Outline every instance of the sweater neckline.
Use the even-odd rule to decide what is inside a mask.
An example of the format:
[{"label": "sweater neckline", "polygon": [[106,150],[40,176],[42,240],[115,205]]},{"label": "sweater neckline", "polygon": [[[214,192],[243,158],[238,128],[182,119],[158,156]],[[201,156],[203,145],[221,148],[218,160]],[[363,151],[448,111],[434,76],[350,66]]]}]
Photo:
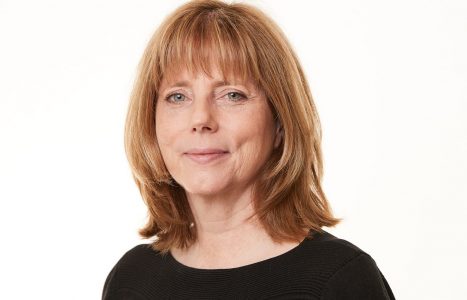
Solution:
[{"label": "sweater neckline", "polygon": [[[278,255],[255,262],[240,266],[236,267],[228,268],[216,268],[212,269],[191,267],[184,264],[175,259],[170,251],[167,254],[168,259],[169,263],[176,267],[180,271],[200,273],[211,273],[232,272],[257,268],[262,266],[274,264],[286,260],[290,257],[293,256],[303,248],[305,243],[312,235],[310,230],[310,234],[301,241],[298,245],[283,253]],[[320,233],[315,231],[313,234],[313,240],[317,238]]]}]

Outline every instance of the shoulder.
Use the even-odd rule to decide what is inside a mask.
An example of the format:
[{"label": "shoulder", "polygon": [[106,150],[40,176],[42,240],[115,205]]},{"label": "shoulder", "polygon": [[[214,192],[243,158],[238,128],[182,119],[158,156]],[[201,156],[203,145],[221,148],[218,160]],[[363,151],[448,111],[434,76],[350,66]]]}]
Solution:
[{"label": "shoulder", "polygon": [[389,285],[372,257],[358,246],[344,239],[339,238],[323,230],[322,232],[316,232],[310,234],[310,238],[304,241],[301,253],[304,257],[302,259],[312,265],[312,269],[319,272],[322,282],[322,299],[394,299],[394,296]]},{"label": "shoulder", "polygon": [[152,279],[158,274],[163,271],[163,263],[165,256],[152,248],[150,244],[140,244],[127,251],[118,261],[107,276],[104,286],[102,296],[103,299],[147,299],[141,292],[149,289],[152,283]]},{"label": "shoulder", "polygon": [[332,270],[337,269],[358,256],[366,253],[359,247],[347,240],[339,238],[324,230],[320,232],[316,231],[311,231],[308,237],[304,240],[300,246],[300,251],[297,251],[296,255],[301,257],[302,261],[307,261],[311,263],[318,262],[326,262],[326,267]]},{"label": "shoulder", "polygon": [[155,262],[162,258],[162,254],[152,248],[151,244],[139,244],[134,247],[126,252],[121,258],[116,265],[131,265],[150,262],[154,263]]}]

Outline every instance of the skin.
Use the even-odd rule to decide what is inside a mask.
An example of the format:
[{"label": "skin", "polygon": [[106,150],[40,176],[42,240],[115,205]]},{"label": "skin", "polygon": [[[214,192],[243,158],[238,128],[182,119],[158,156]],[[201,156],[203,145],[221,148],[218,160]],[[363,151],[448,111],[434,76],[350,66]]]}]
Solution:
[{"label": "skin", "polygon": [[185,265],[200,268],[217,268],[236,267],[252,263],[278,255],[293,248],[299,243],[274,243],[255,218],[246,221],[254,212],[252,202],[252,190],[259,172],[281,140],[281,132],[276,126],[265,95],[250,82],[242,82],[231,77],[225,82],[218,69],[213,68],[211,77],[203,72],[192,74],[184,70],[169,80],[162,79],[156,106],[156,132],[158,144],[167,169],[175,180],[184,188],[195,219],[198,241],[188,249],[184,250],[174,248],[170,250],[174,257]]}]

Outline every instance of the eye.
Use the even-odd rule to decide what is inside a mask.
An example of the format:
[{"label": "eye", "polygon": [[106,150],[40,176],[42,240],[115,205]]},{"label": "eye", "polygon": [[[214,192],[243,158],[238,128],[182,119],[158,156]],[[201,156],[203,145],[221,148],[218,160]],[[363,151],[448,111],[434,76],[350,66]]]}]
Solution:
[{"label": "eye", "polygon": [[170,102],[176,103],[183,102],[185,100],[186,96],[180,93],[172,93],[174,94],[169,94],[165,99]]},{"label": "eye", "polygon": [[237,92],[229,92],[227,95],[229,99],[230,100],[235,101],[233,102],[238,101],[239,101],[247,98],[246,97],[244,94]]}]

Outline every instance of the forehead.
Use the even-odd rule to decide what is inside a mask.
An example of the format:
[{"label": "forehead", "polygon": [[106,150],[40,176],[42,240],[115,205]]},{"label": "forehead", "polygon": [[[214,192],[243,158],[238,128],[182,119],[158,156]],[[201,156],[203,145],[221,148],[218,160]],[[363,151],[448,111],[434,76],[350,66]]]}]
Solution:
[{"label": "forehead", "polygon": [[174,85],[182,85],[193,80],[197,80],[203,78],[216,83],[218,85],[243,85],[253,87],[257,87],[257,83],[253,80],[251,76],[239,74],[237,74],[233,71],[224,71],[219,67],[212,64],[208,71],[197,68],[177,67],[170,68],[163,76],[159,88],[161,90]]}]

